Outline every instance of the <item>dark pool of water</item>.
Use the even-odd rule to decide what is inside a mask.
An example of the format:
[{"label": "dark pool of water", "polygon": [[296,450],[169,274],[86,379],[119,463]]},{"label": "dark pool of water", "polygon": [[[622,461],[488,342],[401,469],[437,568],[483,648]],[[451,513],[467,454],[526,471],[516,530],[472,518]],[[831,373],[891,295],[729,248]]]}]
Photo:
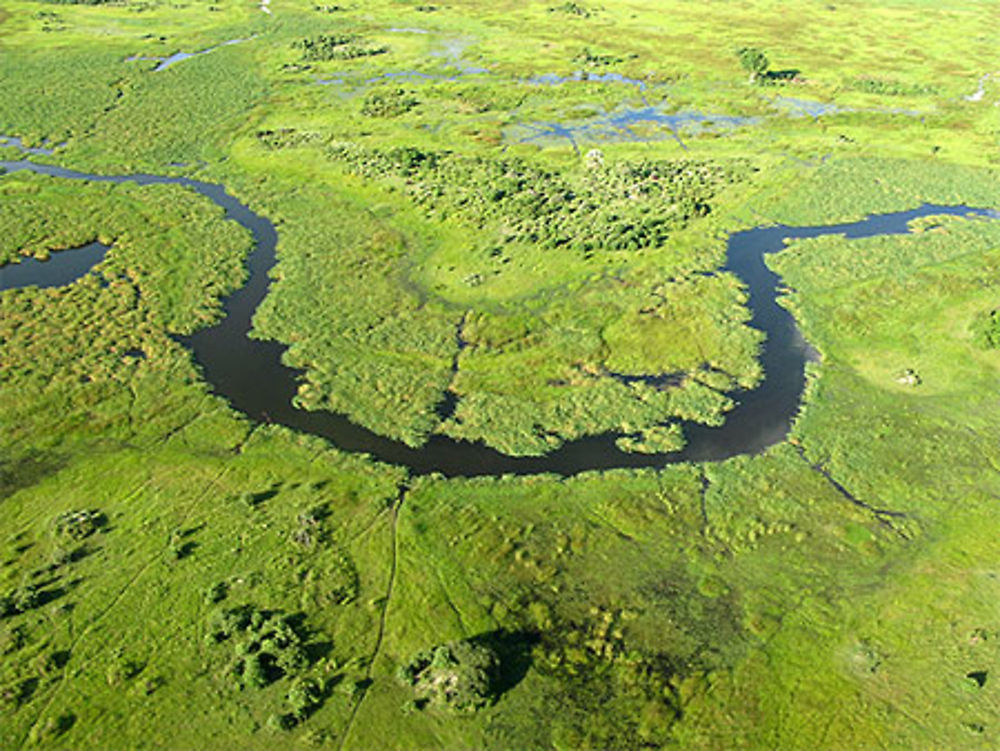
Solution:
[{"label": "dark pool of water", "polygon": [[92,268],[104,259],[109,247],[97,242],[93,242],[79,248],[57,251],[51,254],[48,260],[43,261],[33,258],[22,258],[19,262],[0,266],[0,290],[5,290],[30,286],[45,287],[56,287],[68,284],[82,277]]},{"label": "dark pool of water", "polygon": [[187,178],[152,175],[99,176],[26,161],[0,162],[9,171],[26,170],[61,178],[144,184],[166,183],[187,186],[224,208],[226,216],[250,230],[254,239],[248,283],[224,300],[225,317],[219,324],[179,340],[191,350],[213,390],[255,421],[276,423],[326,438],[342,450],[366,453],[389,463],[404,465],[419,474],[438,472],[448,476],[551,473],[568,476],[582,471],[627,467],[657,467],[681,461],[718,461],[742,454],[755,454],[784,439],[798,410],[805,385],[805,365],[815,354],[802,337],[791,315],[776,302],[781,279],[765,265],[764,256],[781,250],[786,240],[840,234],[853,238],[908,233],[908,222],[925,215],[973,215],[997,218],[996,212],[961,206],[924,205],[911,210],[869,217],[858,222],[806,227],[773,226],[737,232],[729,237],[724,269],[737,275],[747,286],[752,326],[767,334],[761,355],[765,378],[758,388],[728,394],[737,404],[720,427],[683,423],[688,444],[682,452],[658,455],[624,453],[615,446],[615,433],[571,441],[544,457],[509,458],[484,445],[434,436],[422,448],[413,448],[378,435],[335,413],[302,411],[292,406],[301,374],[281,364],[284,344],[248,339],[253,314],[269,289],[269,272],[274,265],[277,234],[272,223],[229,195],[223,186]]}]

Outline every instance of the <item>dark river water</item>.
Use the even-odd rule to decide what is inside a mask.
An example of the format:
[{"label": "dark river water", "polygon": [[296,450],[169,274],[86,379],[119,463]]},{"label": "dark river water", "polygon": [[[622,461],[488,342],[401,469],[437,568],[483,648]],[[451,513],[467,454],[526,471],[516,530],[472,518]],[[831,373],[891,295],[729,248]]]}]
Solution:
[{"label": "dark river water", "polygon": [[96,241],[84,246],[70,250],[54,252],[47,261],[42,261],[32,258],[22,258],[18,263],[0,266],[0,290],[31,286],[44,287],[59,287],[70,283],[88,273],[90,269],[103,260],[109,248]]},{"label": "dark river water", "polygon": [[[187,178],[145,174],[102,176],[24,161],[0,161],[0,166],[8,171],[25,170],[60,178],[134,184],[177,184],[191,188],[223,208],[227,217],[247,228],[254,238],[248,283],[225,299],[225,318],[214,326],[178,340],[191,350],[212,390],[254,421],[276,423],[303,432],[321,436],[345,451],[366,453],[385,462],[407,466],[417,474],[439,473],[449,476],[552,473],[570,475],[589,470],[650,467],[685,461],[718,461],[742,454],[754,454],[784,440],[797,413],[805,385],[805,364],[815,353],[803,339],[791,315],[776,302],[781,279],[765,265],[764,256],[782,250],[785,240],[839,234],[852,238],[907,233],[910,220],[927,215],[956,215],[997,216],[996,212],[962,206],[925,205],[906,211],[872,216],[857,222],[806,227],[772,226],[736,232],[729,237],[724,270],[736,274],[748,288],[751,325],[767,334],[761,355],[765,378],[756,389],[728,393],[737,404],[719,428],[683,422],[687,445],[683,451],[669,454],[630,454],[617,449],[615,433],[574,440],[542,457],[509,457],[481,444],[434,436],[421,448],[412,448],[369,431],[339,414],[298,410],[292,404],[301,373],[280,363],[286,347],[280,343],[248,339],[253,313],[269,291],[269,270],[274,266],[277,234],[273,224],[227,193],[223,186]],[[28,261],[0,268],[0,289],[31,285],[63,285],[84,274],[103,257],[105,247],[95,244],[82,249],[54,253],[48,262]],[[20,273],[19,265],[32,270]]]}]

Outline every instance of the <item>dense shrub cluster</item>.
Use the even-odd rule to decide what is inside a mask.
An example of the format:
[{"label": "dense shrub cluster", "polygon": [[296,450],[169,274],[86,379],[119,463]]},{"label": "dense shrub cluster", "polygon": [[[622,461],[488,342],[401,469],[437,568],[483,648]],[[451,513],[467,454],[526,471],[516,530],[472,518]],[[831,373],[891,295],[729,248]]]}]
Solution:
[{"label": "dense shrub cluster", "polygon": [[233,648],[233,658],[227,672],[235,681],[237,688],[263,688],[282,678],[290,679],[284,703],[284,711],[271,714],[266,723],[273,730],[289,730],[309,717],[323,702],[329,693],[330,681],[316,679],[306,674],[310,661],[307,650],[306,637],[297,617],[260,609],[252,605],[247,604],[233,608],[217,610],[212,616],[207,639],[210,644],[230,643]]},{"label": "dense shrub cluster", "polygon": [[414,703],[417,708],[429,703],[459,712],[473,712],[492,703],[495,698],[495,682],[500,663],[495,653],[487,647],[466,641],[459,641],[419,652],[408,664],[400,667],[396,677],[403,684],[413,688],[417,698]]},{"label": "dense shrub cluster", "polygon": [[711,199],[724,185],[742,180],[749,170],[746,164],[691,160],[630,162],[599,169],[575,180],[528,164],[522,160],[459,156],[450,152],[431,152],[408,146],[384,150],[363,149],[352,144],[334,144],[329,151],[332,157],[347,164],[351,170],[368,178],[401,177],[410,196],[430,214],[442,219],[457,214],[481,228],[493,222],[500,226],[500,242],[536,243],[549,248],[567,247],[583,252],[599,249],[632,250],[663,245],[672,231],[691,219],[711,213]]},{"label": "dense shrub cluster", "polygon": [[406,113],[418,105],[419,101],[412,93],[400,88],[393,88],[389,89],[376,89],[367,93],[362,106],[362,114],[371,117],[395,117]]},{"label": "dense shrub cluster", "polygon": [[229,642],[233,646],[234,659],[231,666],[231,674],[242,687],[263,687],[286,675],[293,675],[304,669],[309,662],[305,649],[305,637],[293,618],[276,612],[268,612],[247,604],[238,607],[216,611],[212,618],[208,637],[211,643]]},{"label": "dense shrub cluster", "polygon": [[100,511],[79,510],[62,513],[53,520],[54,533],[59,537],[75,541],[83,540],[96,532],[107,523],[106,517]]},{"label": "dense shrub cluster", "polygon": [[343,35],[322,34],[306,38],[293,43],[293,47],[302,50],[302,58],[307,61],[318,61],[345,60],[377,55],[388,52],[387,46],[369,43],[354,35]]}]

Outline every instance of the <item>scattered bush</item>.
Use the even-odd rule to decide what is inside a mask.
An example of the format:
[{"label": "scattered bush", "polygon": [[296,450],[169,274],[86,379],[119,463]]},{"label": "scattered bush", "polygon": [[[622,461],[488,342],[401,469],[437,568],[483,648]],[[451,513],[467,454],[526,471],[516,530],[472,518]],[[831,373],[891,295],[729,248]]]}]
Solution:
[{"label": "scattered bush", "polygon": [[6,685],[0,687],[0,708],[15,711],[29,701],[37,688],[39,681],[35,678],[18,680]]},{"label": "scattered bush", "polygon": [[564,688],[559,697],[564,711],[552,716],[552,735],[565,741],[572,739],[572,748],[660,748],[670,744],[673,726],[680,717],[681,696],[679,688],[686,680],[676,673],[670,658],[663,654],[649,654],[627,646],[622,625],[632,616],[624,611],[611,611],[595,608],[587,620],[580,622],[557,622],[540,636],[542,640],[535,652],[537,669],[554,677]]},{"label": "scattered bush", "polygon": [[267,720],[267,726],[274,731],[286,731],[291,729],[295,724],[294,717],[286,713],[272,713]]},{"label": "scattered bush", "polygon": [[890,79],[883,79],[864,77],[848,82],[848,88],[858,91],[886,96],[927,95],[938,93],[936,87],[926,84],[909,84]]},{"label": "scattered bush", "polygon": [[20,614],[32,609],[41,604],[40,594],[34,585],[26,584],[13,591],[0,597],[0,617],[8,617]]},{"label": "scattered bush", "polygon": [[19,651],[27,642],[27,635],[23,625],[15,625],[0,632],[0,655],[8,655]]},{"label": "scattered bush", "polygon": [[575,2],[570,1],[558,6],[549,7],[549,12],[559,12],[584,18],[590,18],[594,13],[589,9]]},{"label": "scattered bush", "polygon": [[293,682],[286,697],[291,713],[296,720],[300,721],[304,719],[321,704],[323,697],[323,691],[320,685],[315,680],[308,678],[300,678]]},{"label": "scattered bush", "polygon": [[170,554],[173,559],[178,561],[186,558],[192,553],[196,546],[196,543],[186,540],[188,533],[182,530],[175,530],[171,535],[169,540],[168,547]]},{"label": "scattered bush", "polygon": [[228,585],[224,582],[217,582],[209,587],[205,595],[205,600],[207,604],[217,603],[225,599],[228,594]]},{"label": "scattered bush", "polygon": [[109,686],[117,686],[134,678],[142,671],[143,665],[133,660],[126,658],[119,653],[112,655],[111,661],[106,671],[106,679]]},{"label": "scattered bush", "polygon": [[[319,133],[311,131],[302,131],[292,128],[281,128],[276,130],[262,130],[257,132],[257,137],[266,148],[275,149],[290,148],[320,141],[322,137]],[[247,499],[251,506],[256,497],[254,493],[246,492],[241,495],[241,499]]]},{"label": "scattered bush", "polygon": [[588,67],[600,67],[614,65],[623,62],[624,58],[619,57],[615,55],[606,53],[596,53],[588,48],[584,48],[578,55],[573,58],[573,62]]},{"label": "scattered bush", "polygon": [[55,716],[51,716],[43,723],[39,722],[32,729],[29,735],[29,743],[40,745],[47,745],[70,730],[75,723],[77,718],[73,713],[61,713]]},{"label": "scattered bush", "polygon": [[983,313],[975,319],[972,326],[973,340],[976,346],[982,349],[1000,349],[1000,308]]}]

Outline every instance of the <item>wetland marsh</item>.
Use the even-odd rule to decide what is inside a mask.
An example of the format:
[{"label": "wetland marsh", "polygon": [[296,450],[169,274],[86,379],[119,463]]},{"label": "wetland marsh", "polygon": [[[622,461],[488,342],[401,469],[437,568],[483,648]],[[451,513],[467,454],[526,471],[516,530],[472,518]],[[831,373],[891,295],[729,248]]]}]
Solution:
[{"label": "wetland marsh", "polygon": [[[11,0],[0,15],[0,423],[0,746],[14,748],[632,749],[637,748],[992,748],[998,739],[996,525],[1000,494],[1000,222],[996,7],[971,0],[947,8],[916,0],[874,4],[505,3],[320,5],[277,2],[58,4]],[[748,47],[767,63],[747,80]]]}]

